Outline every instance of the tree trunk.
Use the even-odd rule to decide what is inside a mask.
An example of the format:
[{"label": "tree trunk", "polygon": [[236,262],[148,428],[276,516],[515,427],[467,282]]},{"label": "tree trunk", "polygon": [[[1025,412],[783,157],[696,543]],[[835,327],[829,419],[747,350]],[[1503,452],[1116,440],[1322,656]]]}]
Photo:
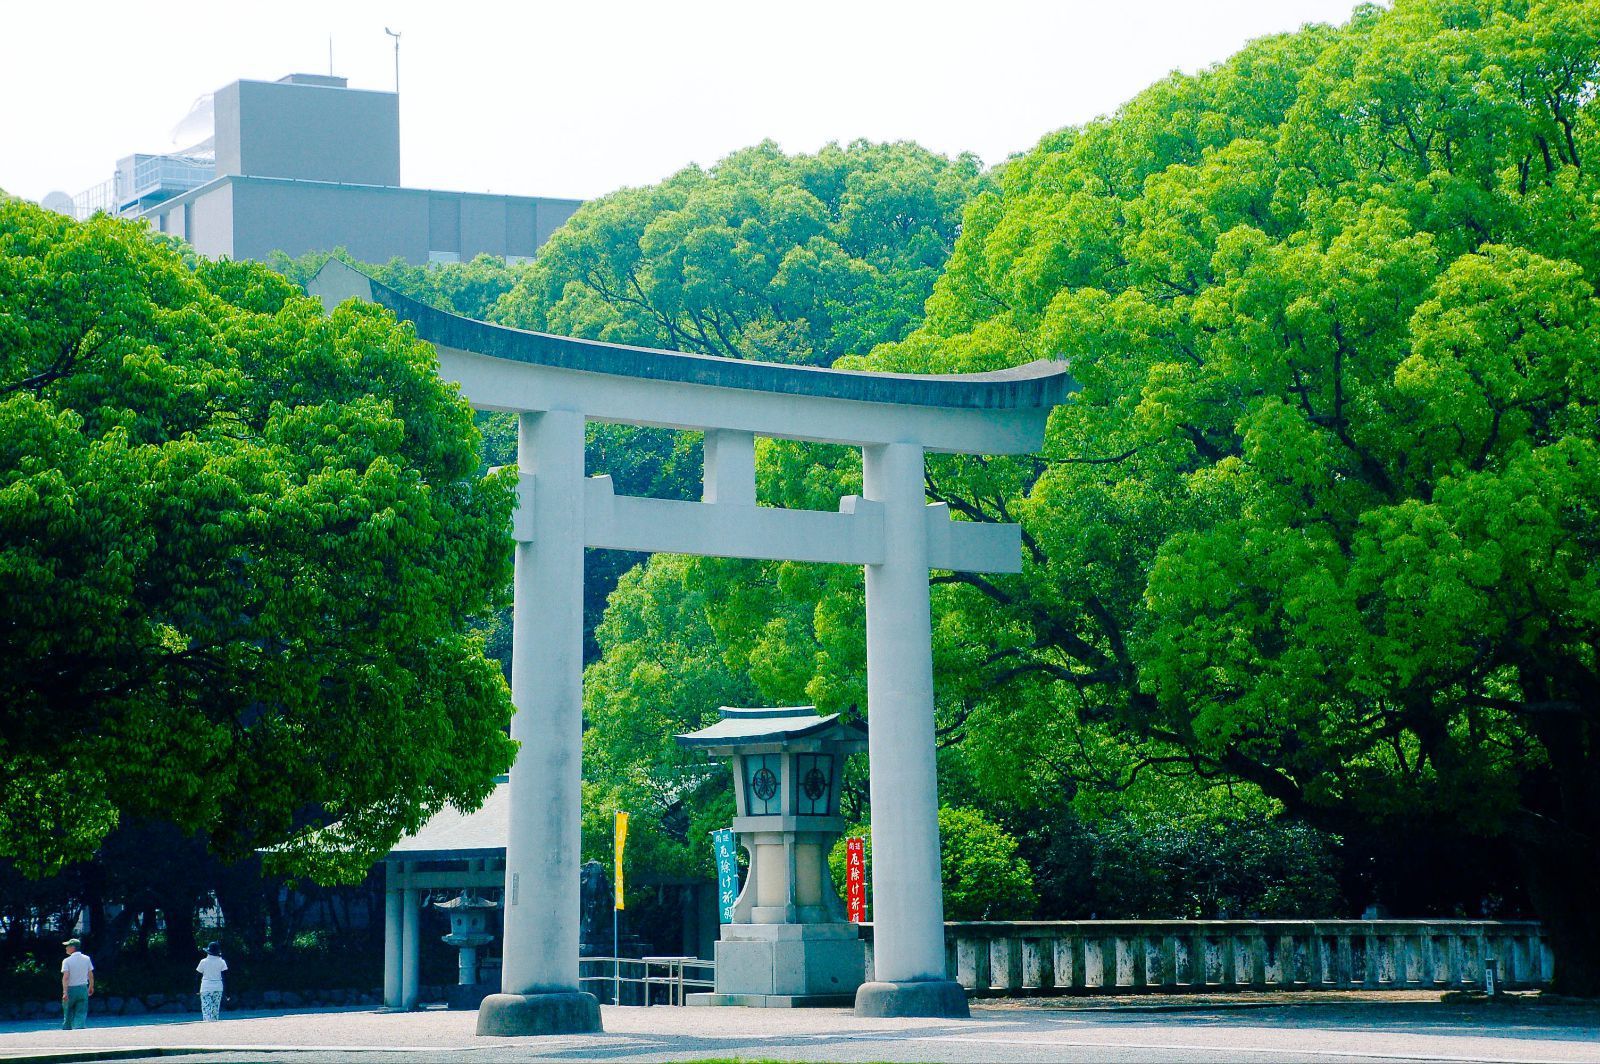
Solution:
[{"label": "tree trunk", "polygon": [[275,889],[275,884],[267,882],[261,873],[258,862],[251,861],[228,867],[218,876],[215,892],[223,914],[224,923],[231,936],[244,945],[247,953],[258,953],[266,946],[268,922],[268,892]]},{"label": "tree trunk", "polygon": [[1572,996],[1600,997],[1600,906],[1596,902],[1596,885],[1600,883],[1600,854],[1593,845],[1572,844],[1567,840],[1554,840],[1542,835],[1536,839],[1519,840],[1518,850],[1522,857],[1533,905],[1542,923],[1556,962],[1551,990]]},{"label": "tree trunk", "polygon": [[165,952],[168,957],[179,961],[195,959],[199,951],[195,928],[196,905],[193,897],[188,895],[174,895],[160,899],[160,906],[165,922]]},{"label": "tree trunk", "polygon": [[1525,722],[1539,739],[1548,758],[1548,775],[1534,777],[1524,782],[1524,806],[1512,820],[1513,835],[1523,856],[1531,900],[1544,925],[1554,957],[1553,991],[1576,996],[1600,997],[1600,905],[1596,905],[1596,890],[1600,880],[1600,708],[1583,669],[1550,670],[1550,674],[1568,676],[1570,684],[1554,689],[1540,678],[1531,688],[1534,699],[1570,696],[1585,707],[1583,713],[1530,713]]}]

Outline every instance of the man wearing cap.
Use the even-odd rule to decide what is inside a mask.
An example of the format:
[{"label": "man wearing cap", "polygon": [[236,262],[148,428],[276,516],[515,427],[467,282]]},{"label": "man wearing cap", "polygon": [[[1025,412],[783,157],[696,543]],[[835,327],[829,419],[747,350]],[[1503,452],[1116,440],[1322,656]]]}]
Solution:
[{"label": "man wearing cap", "polygon": [[62,943],[66,950],[66,956],[61,964],[63,1015],[62,1030],[85,1029],[89,997],[94,993],[94,967],[90,958],[81,951],[81,941],[75,937]]}]

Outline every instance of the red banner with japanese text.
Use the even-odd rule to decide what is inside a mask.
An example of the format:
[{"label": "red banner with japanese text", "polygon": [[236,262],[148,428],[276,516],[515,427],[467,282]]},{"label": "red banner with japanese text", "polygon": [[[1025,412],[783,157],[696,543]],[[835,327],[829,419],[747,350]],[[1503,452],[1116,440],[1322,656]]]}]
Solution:
[{"label": "red banner with japanese text", "polygon": [[864,843],[862,838],[856,837],[846,839],[847,875],[847,902],[848,918],[851,922],[862,923],[866,921],[866,893]]}]

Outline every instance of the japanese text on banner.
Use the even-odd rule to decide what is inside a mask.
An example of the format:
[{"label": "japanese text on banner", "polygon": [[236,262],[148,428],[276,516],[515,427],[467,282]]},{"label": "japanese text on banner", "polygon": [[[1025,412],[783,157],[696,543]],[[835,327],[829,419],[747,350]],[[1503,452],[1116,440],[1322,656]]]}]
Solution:
[{"label": "japanese text on banner", "polygon": [[734,906],[739,890],[739,876],[734,836],[731,829],[719,829],[711,833],[713,842],[717,873],[720,923],[732,923]]},{"label": "japanese text on banner", "polygon": [[851,922],[862,923],[866,921],[866,896],[864,842],[862,838],[854,837],[846,839],[847,876],[847,896],[848,918]]}]

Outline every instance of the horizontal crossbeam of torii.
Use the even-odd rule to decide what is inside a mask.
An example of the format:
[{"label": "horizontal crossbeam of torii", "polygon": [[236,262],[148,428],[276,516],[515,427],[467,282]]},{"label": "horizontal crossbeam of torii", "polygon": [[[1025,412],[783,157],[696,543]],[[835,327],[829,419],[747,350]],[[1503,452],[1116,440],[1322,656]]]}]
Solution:
[{"label": "horizontal crossbeam of torii", "polygon": [[[924,453],[1021,454],[1040,448],[1049,411],[1076,387],[1061,361],[1041,361],[997,372],[951,375],[870,373],[755,362],[579,340],[506,328],[442,312],[403,295],[332,259],[307,287],[329,309],[350,297],[383,304],[434,347],[441,370],[476,408],[518,412],[519,499],[511,533],[517,544],[512,659],[513,737],[522,743],[510,776],[502,994],[487,998],[478,1018],[480,1034],[545,1033],[599,1029],[593,999],[579,992],[579,873],[582,694],[582,576],[584,547],[859,565],[865,567],[875,978],[857,994],[857,1011],[879,1015],[965,1015],[965,997],[946,977],[937,817],[929,569],[1018,573],[1021,565],[1018,527],[952,520],[946,507],[925,502]],[[588,419],[705,432],[704,489],[700,503],[617,496],[608,477],[585,477],[585,423]],[[757,506],[754,461],[756,435],[861,447],[864,495],[843,498],[836,513]]]}]

